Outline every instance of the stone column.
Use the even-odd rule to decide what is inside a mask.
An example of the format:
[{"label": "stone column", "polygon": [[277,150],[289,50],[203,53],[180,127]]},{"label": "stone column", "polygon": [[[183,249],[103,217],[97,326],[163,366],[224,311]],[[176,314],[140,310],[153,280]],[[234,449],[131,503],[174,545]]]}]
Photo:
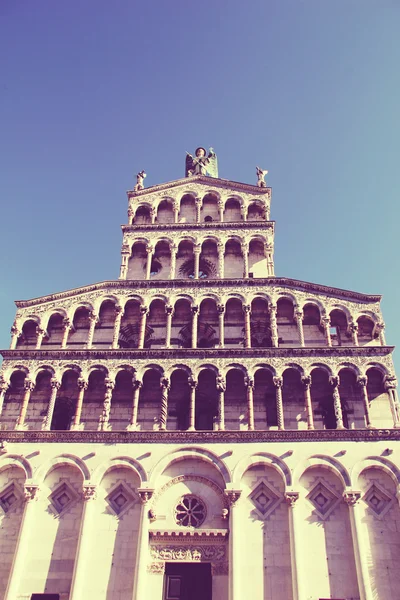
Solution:
[{"label": "stone column", "polygon": [[84,378],[80,377],[77,381],[78,389],[79,387],[79,392],[74,415],[73,422],[72,427],[71,425],[71,430],[75,430],[79,429],[81,418],[82,409],[85,391],[88,389],[88,382]]},{"label": "stone column", "polygon": [[374,330],[374,335],[379,337],[380,342],[381,346],[385,346],[386,342],[384,333],[385,325],[383,322],[376,324]]},{"label": "stone column", "polygon": [[330,331],[330,324],[331,324],[329,316],[324,316],[321,318],[321,322],[323,326],[327,345],[330,347],[332,346],[332,343]]},{"label": "stone column", "polygon": [[265,254],[267,262],[267,275],[270,276],[274,276],[274,269],[273,250],[273,246],[272,244],[267,242],[265,245]]},{"label": "stone column", "polygon": [[251,348],[251,323],[250,319],[251,311],[251,305],[243,305],[243,309],[245,320],[245,348]]},{"label": "stone column", "polygon": [[11,333],[12,337],[11,339],[10,348],[11,350],[16,349],[17,345],[18,339],[21,335],[22,331],[21,333],[17,326],[15,322],[11,328]]},{"label": "stone column", "polygon": [[304,390],[304,398],[307,420],[307,425],[309,430],[313,430],[314,428],[313,412],[311,396],[310,390],[311,386],[311,375],[301,377],[302,382]]},{"label": "stone column", "polygon": [[222,222],[224,221],[224,201],[223,199],[219,199],[218,201],[218,205],[219,221]]},{"label": "stone column", "polygon": [[133,600],[150,600],[146,583],[147,575],[147,567],[149,559],[149,503],[153,494],[153,490],[141,488],[137,489],[141,503],[141,512],[138,532],[134,582]]},{"label": "stone column", "polygon": [[17,419],[15,430],[20,430],[24,427],[27,410],[31,394],[35,386],[35,383],[28,379],[24,379],[24,390],[25,390],[23,399],[19,415]]},{"label": "stone column", "polygon": [[131,225],[133,224],[135,214],[133,209],[129,205],[127,213],[128,217],[128,224]]},{"label": "stone column", "polygon": [[220,240],[217,244],[218,258],[218,277],[221,279],[225,278],[224,277],[224,259],[225,243],[221,241]]},{"label": "stone column", "polygon": [[393,376],[387,376],[385,382],[385,388],[389,396],[389,397],[394,424],[394,428],[400,428],[400,407],[396,389],[397,387],[397,379]]},{"label": "stone column", "polygon": [[222,431],[225,430],[224,407],[224,394],[226,390],[226,382],[222,375],[218,375],[216,379],[216,385],[218,393],[218,430]]},{"label": "stone column", "polygon": [[121,263],[119,279],[123,279],[124,281],[127,277],[128,269],[128,264],[131,253],[131,249],[128,244],[124,244],[122,245],[121,254]]},{"label": "stone column", "polygon": [[20,525],[18,538],[15,550],[7,587],[4,598],[4,600],[15,600],[19,597],[18,593],[23,574],[26,569],[26,558],[31,540],[31,533],[34,515],[34,501],[36,497],[38,489],[38,485],[25,485],[24,490],[25,504]]},{"label": "stone column", "polygon": [[151,274],[151,266],[153,255],[154,248],[152,245],[148,244],[146,246],[147,257],[146,266],[146,280],[150,280]]},{"label": "stone column", "polygon": [[241,550],[239,534],[241,525],[236,513],[237,509],[237,504],[241,494],[241,490],[225,490],[225,495],[229,509],[229,600],[241,600],[244,598],[240,593],[239,587],[241,578],[240,559]]},{"label": "stone column", "polygon": [[279,376],[280,377],[273,377],[273,381],[276,391],[276,396],[277,416],[278,430],[284,430],[284,420],[283,403],[282,392],[283,382],[283,378]]},{"label": "stone column", "polygon": [[179,222],[179,207],[178,202],[174,201],[173,204],[174,222],[175,224]]},{"label": "stone column", "polygon": [[240,207],[241,218],[243,222],[245,222],[247,221],[247,217],[248,207],[242,204]]},{"label": "stone column", "polygon": [[337,429],[345,429],[343,422],[343,416],[342,412],[341,401],[338,387],[339,385],[339,376],[331,376],[330,379],[330,383],[333,389],[333,397],[334,409],[336,420]]},{"label": "stone column", "polygon": [[277,321],[277,305],[272,303],[269,303],[269,313],[271,330],[271,334],[272,346],[274,347],[278,347],[279,345],[279,341]]},{"label": "stone column", "polygon": [[139,331],[138,348],[140,349],[144,349],[145,338],[146,324],[146,320],[149,310],[147,306],[141,304],[140,309],[140,313],[141,315]]},{"label": "stone column", "polygon": [[36,350],[41,348],[42,342],[46,334],[46,331],[43,329],[39,327],[38,326],[36,331],[37,337],[36,346],[35,348]]},{"label": "stone column", "polygon": [[197,381],[193,377],[189,377],[188,382],[190,388],[190,392],[189,415],[189,424],[188,431],[195,431],[195,397],[197,385]]},{"label": "stone column", "polygon": [[122,307],[120,306],[116,306],[115,309],[115,319],[114,326],[112,343],[111,348],[114,349],[118,349],[119,347],[119,338],[121,322],[124,312]]},{"label": "stone column", "polygon": [[199,223],[200,223],[201,219],[201,215],[202,199],[200,198],[196,198],[195,200],[196,218],[196,222]]},{"label": "stone column", "polygon": [[291,570],[292,582],[293,600],[306,600],[303,582],[303,571],[301,559],[302,557],[301,545],[301,540],[297,530],[296,508],[296,504],[299,497],[299,492],[290,491],[285,493],[284,497],[288,507],[289,528],[290,540]]},{"label": "stone column", "polygon": [[363,550],[362,533],[362,527],[360,524],[357,503],[361,496],[360,492],[346,491],[342,494],[344,499],[349,508],[349,513],[353,546],[354,555],[356,566],[357,579],[360,597],[360,600],[373,600],[375,596],[372,591],[371,583],[369,577],[368,562]]},{"label": "stone column", "polygon": [[353,345],[355,346],[359,346],[358,335],[358,324],[353,322],[349,324],[349,330],[351,334],[352,338]]},{"label": "stone column", "polygon": [[253,377],[248,376],[245,380],[245,384],[247,388],[247,395],[248,417],[248,430],[254,430],[254,391],[255,383]]},{"label": "stone column", "polygon": [[218,304],[217,307],[219,319],[219,344],[220,348],[223,348],[225,344],[224,343],[224,322],[225,306],[222,304]]},{"label": "stone column", "polygon": [[107,376],[105,379],[105,391],[103,403],[102,413],[99,420],[98,431],[105,431],[109,430],[109,420],[111,407],[112,393],[115,386],[115,382]]},{"label": "stone column", "polygon": [[196,305],[192,305],[191,309],[192,311],[192,349],[198,348],[197,347],[197,341],[198,327],[199,307]]},{"label": "stone column", "polygon": [[61,384],[56,378],[51,378],[51,393],[48,407],[47,414],[45,418],[43,426],[43,430],[50,430],[57,396],[58,389],[60,388]]},{"label": "stone column", "polygon": [[171,261],[170,262],[170,280],[174,280],[175,279],[176,265],[176,260],[178,248],[176,244],[170,244]]},{"label": "stone column", "polygon": [[88,559],[91,554],[91,544],[93,540],[93,524],[95,508],[96,490],[96,486],[92,485],[83,485],[83,507],[80,525],[80,529],[75,556],[74,567],[69,598],[71,600],[85,600],[86,596],[84,593],[85,582],[87,581],[88,563]]},{"label": "stone column", "polygon": [[138,408],[140,392],[143,383],[137,380],[133,380],[133,390],[132,412],[130,422],[127,428],[129,430],[133,430],[133,431],[137,430],[138,424]]},{"label": "stone column", "polygon": [[370,415],[370,406],[367,389],[367,376],[361,376],[357,378],[357,382],[360,388],[364,407],[365,415],[366,426],[368,429],[372,427]]},{"label": "stone column", "polygon": [[172,320],[174,312],[174,307],[170,305],[166,305],[165,309],[166,311],[167,318],[166,325],[166,341],[165,345],[168,350],[171,346],[171,340]]},{"label": "stone column", "polygon": [[161,401],[159,419],[159,429],[164,432],[167,428],[168,406],[168,395],[170,388],[170,380],[166,377],[162,377],[160,381],[161,390]]},{"label": "stone column", "polygon": [[248,250],[248,245],[246,241],[242,241],[241,244],[241,248],[243,256],[243,266],[244,264],[243,273],[243,277],[248,279],[249,275],[249,271]]},{"label": "stone column", "polygon": [[4,401],[7,390],[9,386],[9,383],[5,381],[5,380],[1,378],[0,381],[0,415],[1,417]]},{"label": "stone column", "polygon": [[89,326],[87,345],[86,344],[87,349],[91,349],[93,344],[93,340],[96,323],[98,322],[98,316],[95,312],[91,312],[89,317],[90,323],[90,328]]},{"label": "stone column", "polygon": [[298,307],[295,307],[295,311],[294,315],[297,326],[298,333],[300,346],[303,347],[305,346],[304,334],[303,325],[303,310]]},{"label": "stone column", "polygon": [[157,211],[156,207],[152,206],[150,209],[150,212],[151,224],[155,224],[156,219],[157,215]]},{"label": "stone column", "polygon": [[73,326],[69,318],[64,318],[63,321],[63,336],[61,344],[61,349],[66,349],[67,345],[69,334]]},{"label": "stone column", "polygon": [[194,278],[195,280],[199,279],[200,264],[201,244],[195,244],[193,248],[194,258]]}]

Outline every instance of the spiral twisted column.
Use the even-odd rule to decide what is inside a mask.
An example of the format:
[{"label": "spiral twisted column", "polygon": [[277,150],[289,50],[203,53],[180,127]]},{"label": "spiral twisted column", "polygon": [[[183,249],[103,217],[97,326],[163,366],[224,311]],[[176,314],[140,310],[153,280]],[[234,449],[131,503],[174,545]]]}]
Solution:
[{"label": "spiral twisted column", "polygon": [[75,412],[73,419],[73,424],[72,422],[71,430],[75,430],[79,429],[81,421],[81,416],[85,392],[88,388],[88,381],[81,377],[77,379],[77,383],[79,390],[78,397],[76,405]]},{"label": "spiral twisted column", "polygon": [[35,383],[28,379],[24,379],[24,394],[23,399],[20,410],[19,416],[18,416],[15,429],[18,430],[23,429],[25,422],[26,415],[29,402],[31,394],[35,387]]},{"label": "spiral twisted column", "polygon": [[280,377],[273,377],[273,382],[275,387],[276,395],[277,418],[278,430],[284,430],[284,423],[283,400],[282,394],[283,382],[283,378],[279,376]]},{"label": "spiral twisted column", "polygon": [[167,427],[168,405],[168,395],[170,388],[170,382],[168,378],[164,377],[160,379],[161,393],[161,401],[159,419],[159,430],[165,431]]},{"label": "spiral twisted column", "polygon": [[333,389],[333,399],[334,409],[336,421],[336,429],[345,429],[343,422],[343,415],[342,411],[341,400],[339,390],[339,377],[333,375],[330,379],[330,383]]},{"label": "spiral twisted column", "polygon": [[50,384],[51,382],[51,394],[48,408],[46,416],[43,427],[44,430],[50,430],[57,396],[58,391],[61,386],[61,382],[56,379],[57,378],[52,378]]},{"label": "spiral twisted column", "polygon": [[98,429],[100,431],[107,431],[109,427],[109,421],[111,406],[112,393],[115,386],[115,382],[110,378],[107,377],[105,380],[105,391],[103,403],[102,413],[100,417]]}]

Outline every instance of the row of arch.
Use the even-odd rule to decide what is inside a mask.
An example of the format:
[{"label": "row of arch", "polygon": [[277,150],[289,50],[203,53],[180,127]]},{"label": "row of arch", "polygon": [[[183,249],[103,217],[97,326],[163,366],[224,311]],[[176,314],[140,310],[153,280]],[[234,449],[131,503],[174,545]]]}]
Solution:
[{"label": "row of arch", "polygon": [[[383,553],[400,512],[396,499],[400,481],[398,469],[387,459],[372,455],[355,463],[350,474],[338,459],[322,454],[309,456],[298,462],[292,471],[281,457],[262,451],[241,457],[232,472],[217,455],[206,448],[178,448],[157,461],[148,475],[139,461],[126,456],[112,458],[99,465],[91,473],[80,457],[70,454],[55,457],[40,465],[33,478],[29,461],[18,456],[3,456],[0,460],[0,493],[4,492],[3,481],[17,494],[21,487],[37,500],[29,503],[22,519],[23,503],[21,495],[2,522],[2,535],[10,552],[4,556],[3,570],[9,578],[9,588],[29,596],[31,582],[17,571],[17,539],[13,530],[22,532],[24,541],[42,536],[39,549],[19,543],[18,551],[29,559],[34,555],[39,564],[49,565],[49,569],[35,572],[35,582],[49,593],[75,593],[78,580],[85,597],[110,598],[121,590],[134,597],[145,598],[153,578],[146,574],[148,559],[140,555],[144,548],[136,544],[136,532],[146,528],[145,542],[147,555],[149,518],[179,532],[183,528],[170,520],[178,495],[195,494],[209,505],[208,515],[200,528],[217,526],[230,531],[229,573],[235,568],[234,561],[239,552],[247,554],[261,538],[251,575],[253,589],[269,576],[264,573],[276,567],[276,555],[293,565],[292,570],[283,569],[279,576],[280,590],[285,590],[285,597],[292,597],[291,585],[300,587],[312,597],[357,597],[361,588],[371,584],[381,600],[396,597],[396,584],[387,587],[388,575],[395,580],[400,552],[399,540],[390,543],[390,553]],[[87,572],[98,562],[99,556],[95,551],[94,527],[103,539],[102,569],[97,578],[87,578]],[[387,506],[387,524],[370,507],[373,494],[384,495]],[[277,508],[264,515],[262,508],[254,510],[265,492],[272,494]],[[58,517],[54,519],[54,498],[60,495],[76,497],[65,510],[60,507]],[[223,520],[223,513],[232,497],[237,498],[235,512],[240,511],[240,519]],[[112,510],[112,501],[119,493],[122,501],[131,498],[124,516]],[[328,520],[317,506],[325,500],[334,501],[335,507]],[[354,507],[356,503],[362,512],[363,531],[352,526]],[[296,565],[294,547],[303,548],[305,536],[313,545],[314,554],[307,552],[298,553]],[[367,554],[370,558],[365,582],[356,566]],[[250,585],[246,573],[236,580],[236,593]],[[117,570],[126,568],[130,575],[119,584],[110,585],[110,581],[118,581]],[[135,589],[134,572],[145,586],[146,594],[141,594]],[[63,577],[53,578],[48,574],[56,572],[59,559],[63,559]],[[92,524],[82,505],[90,497],[91,502]],[[264,599],[273,600],[275,592],[265,590]],[[141,511],[138,496],[146,502],[146,510]],[[228,594],[221,587],[219,597],[228,598]],[[372,535],[378,525],[381,536]],[[318,568],[319,578],[310,576]],[[290,514],[294,504],[298,505],[295,513]],[[162,578],[156,578],[162,587]]]},{"label": "row of arch", "polygon": [[125,468],[134,472],[140,481],[139,487],[152,490],[158,486],[160,476],[171,466],[194,460],[213,468],[217,473],[223,489],[239,489],[242,477],[249,468],[261,465],[269,466],[275,470],[281,478],[287,492],[296,488],[303,474],[307,469],[319,467],[328,469],[338,477],[344,488],[357,489],[358,478],[366,468],[376,468],[387,474],[396,486],[400,486],[400,470],[394,462],[386,457],[372,454],[355,462],[350,468],[338,459],[322,452],[306,456],[292,468],[287,463],[284,458],[271,452],[259,451],[242,456],[231,468],[217,453],[206,447],[192,446],[176,448],[163,454],[149,470],[140,460],[128,455],[111,457],[97,465],[94,470],[90,469],[83,458],[72,453],[62,453],[48,460],[35,468],[29,459],[19,454],[9,453],[0,456],[0,472],[11,467],[18,467],[23,473],[26,483],[34,483],[39,486],[54,469],[67,464],[78,469],[82,478],[87,484],[98,485],[110,469]]},{"label": "row of arch", "polygon": [[264,200],[256,199],[246,201],[239,196],[235,195],[223,200],[217,192],[207,192],[203,197],[188,193],[184,193],[180,199],[175,199],[167,197],[162,199],[156,204],[144,201],[136,205],[131,204],[128,211],[129,223],[133,225],[145,225],[152,224],[218,222],[269,221],[269,206]]},{"label": "row of arch", "polygon": [[154,298],[148,307],[140,303],[139,299],[128,299],[122,308],[114,297],[102,301],[97,315],[92,305],[87,304],[76,308],[71,321],[62,309],[50,315],[46,323],[33,316],[25,321],[13,334],[12,346],[22,349],[37,348],[129,348],[239,348],[345,346],[384,345],[383,330],[381,325],[372,314],[361,314],[355,322],[343,308],[332,308],[328,314],[321,312],[320,304],[306,303],[300,308],[289,297],[280,297],[274,306],[265,297],[259,296],[246,305],[240,297],[231,297],[223,305],[214,297],[206,297],[197,305],[186,297],[168,301],[162,298]]},{"label": "row of arch", "polygon": [[265,277],[273,275],[272,245],[268,243],[266,238],[256,234],[249,240],[244,241],[237,236],[230,236],[226,241],[209,236],[199,243],[192,238],[186,236],[177,244],[165,238],[149,241],[141,237],[124,243],[120,279],[183,279],[187,278],[198,279]]},{"label": "row of arch", "polygon": [[59,376],[49,367],[43,367],[33,376],[21,367],[12,372],[2,391],[3,403],[1,421],[6,428],[67,430],[71,429],[100,430],[189,430],[212,431],[220,430],[317,429],[359,429],[367,427],[397,427],[399,422],[399,404],[392,379],[379,366],[370,366],[362,376],[356,368],[343,365],[335,376],[324,365],[314,365],[306,376],[302,369],[293,365],[283,369],[281,376],[266,365],[256,365],[250,375],[241,365],[228,365],[223,373],[211,364],[199,367],[195,375],[184,365],[175,365],[166,373],[161,366],[149,365],[139,375],[134,368],[122,365],[113,375],[104,366],[94,365],[84,378],[79,368],[70,365]]}]

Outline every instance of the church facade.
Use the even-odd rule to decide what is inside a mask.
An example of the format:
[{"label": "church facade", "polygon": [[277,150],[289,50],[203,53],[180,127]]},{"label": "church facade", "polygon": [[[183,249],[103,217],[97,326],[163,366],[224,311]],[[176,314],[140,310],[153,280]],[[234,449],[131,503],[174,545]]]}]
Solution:
[{"label": "church facade", "polygon": [[400,410],[390,346],[386,344],[379,297],[286,278],[274,275],[274,222],[270,218],[271,189],[264,182],[266,171],[257,168],[257,186],[219,179],[216,153],[201,148],[186,158],[185,178],[145,189],[143,170],[128,197],[128,222],[123,228],[120,278],[17,303],[10,349],[2,351],[0,388],[0,599],[15,600],[242,600],[246,593],[255,600],[400,600],[399,581],[400,549],[399,464]]}]

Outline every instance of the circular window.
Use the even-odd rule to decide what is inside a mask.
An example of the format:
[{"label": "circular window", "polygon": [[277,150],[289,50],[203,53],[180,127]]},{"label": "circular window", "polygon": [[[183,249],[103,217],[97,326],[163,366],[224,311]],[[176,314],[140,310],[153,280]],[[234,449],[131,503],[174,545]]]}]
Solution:
[{"label": "circular window", "polygon": [[174,511],[175,515],[175,522],[179,525],[190,527],[199,527],[204,522],[206,515],[206,508],[204,503],[198,498],[192,495],[184,495],[177,504]]}]

